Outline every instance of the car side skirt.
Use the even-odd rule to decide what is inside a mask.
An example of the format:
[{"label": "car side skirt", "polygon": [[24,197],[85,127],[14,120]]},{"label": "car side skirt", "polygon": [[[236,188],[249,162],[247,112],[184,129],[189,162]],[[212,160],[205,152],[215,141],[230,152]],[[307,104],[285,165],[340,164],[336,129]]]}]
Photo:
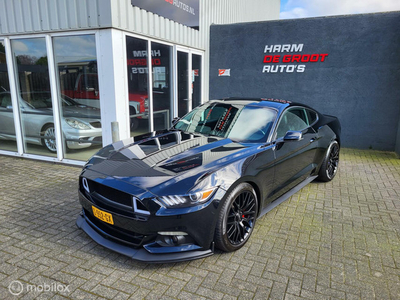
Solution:
[{"label": "car side skirt", "polygon": [[308,177],[290,190],[272,202],[267,205],[267,206],[263,208],[258,217],[259,218],[266,214],[267,213],[286,200],[296,193],[308,184],[318,177],[319,176],[312,176]]}]

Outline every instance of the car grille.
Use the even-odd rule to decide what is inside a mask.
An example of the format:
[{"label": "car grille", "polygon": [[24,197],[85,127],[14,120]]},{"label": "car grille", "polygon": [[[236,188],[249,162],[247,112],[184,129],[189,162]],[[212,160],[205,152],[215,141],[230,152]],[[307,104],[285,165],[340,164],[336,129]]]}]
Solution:
[{"label": "car grille", "polygon": [[139,247],[143,245],[143,243],[149,241],[150,239],[154,239],[154,237],[150,237],[140,234],[118,227],[114,225],[109,225],[99,220],[95,217],[90,214],[86,209],[83,209],[85,217],[89,222],[90,225],[101,234],[104,236],[104,232],[106,234],[105,237],[114,240],[118,242],[124,243],[134,247]]},{"label": "car grille", "polygon": [[95,128],[101,128],[101,122],[99,121],[95,121],[97,122],[91,122],[90,125]]},{"label": "car grille", "polygon": [[[129,194],[113,188],[104,185],[88,179],[86,179],[90,193],[85,189],[82,182],[82,177],[80,180],[80,191],[89,199],[100,207],[110,211],[113,211],[122,215],[130,217],[135,219],[139,221],[146,221],[151,212],[143,204],[139,199]],[[134,206],[133,200],[137,204]]]},{"label": "car grille", "polygon": [[[132,196],[129,194],[125,193],[113,188],[103,185],[91,180],[87,179],[88,185],[91,192],[91,195],[93,195],[93,192],[103,197],[112,202],[115,202],[121,204],[130,208],[132,208]],[[85,193],[86,192],[81,183],[81,191]]]}]

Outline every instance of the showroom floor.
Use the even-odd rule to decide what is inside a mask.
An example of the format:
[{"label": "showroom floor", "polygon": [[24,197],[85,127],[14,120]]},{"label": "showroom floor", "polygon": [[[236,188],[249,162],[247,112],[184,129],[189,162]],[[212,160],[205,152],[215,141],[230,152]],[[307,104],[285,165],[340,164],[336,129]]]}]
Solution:
[{"label": "showroom floor", "polygon": [[80,211],[77,195],[77,180],[80,169],[75,167],[16,158],[0,155],[0,299],[17,299],[16,295],[25,299],[104,299],[291,299],[400,299],[400,161],[394,153],[386,152],[343,149],[338,176],[330,183],[311,183],[282,204],[258,220],[253,236],[244,248],[234,253],[218,253],[208,258],[182,263],[155,265],[138,263],[99,246],[75,226],[75,220]]}]

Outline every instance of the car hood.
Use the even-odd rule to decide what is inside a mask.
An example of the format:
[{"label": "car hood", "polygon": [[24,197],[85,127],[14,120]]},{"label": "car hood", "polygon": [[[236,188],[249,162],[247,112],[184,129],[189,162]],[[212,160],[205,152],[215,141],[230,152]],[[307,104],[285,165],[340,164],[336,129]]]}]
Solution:
[{"label": "car hood", "polygon": [[78,105],[76,106],[63,106],[62,109],[64,118],[65,117],[86,118],[96,119],[100,119],[100,109],[93,107],[82,105]]},{"label": "car hood", "polygon": [[[77,105],[75,106],[63,106],[62,108],[63,116],[64,118],[71,117],[83,119],[100,119],[100,109],[93,107],[82,105]],[[49,108],[45,107],[47,108],[42,108],[28,109],[25,111],[32,111],[33,113],[37,113],[45,115],[52,115],[53,113],[53,108]]]},{"label": "car hood", "polygon": [[205,174],[209,174],[239,159],[246,157],[259,148],[257,144],[241,144],[225,138],[201,136],[175,131],[155,132],[126,140],[120,141],[105,147],[89,160],[83,171],[84,176],[93,177],[113,178],[156,193],[160,190],[160,184],[164,187],[178,182],[182,185],[187,185],[187,189],[191,188],[196,181]]}]

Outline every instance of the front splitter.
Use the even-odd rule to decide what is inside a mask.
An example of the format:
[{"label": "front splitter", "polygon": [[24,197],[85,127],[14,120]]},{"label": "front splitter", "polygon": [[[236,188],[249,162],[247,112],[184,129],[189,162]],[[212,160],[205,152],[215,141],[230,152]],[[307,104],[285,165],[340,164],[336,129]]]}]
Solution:
[{"label": "front splitter", "polygon": [[[99,229],[95,230],[86,220],[83,216],[80,215],[76,222],[77,227],[81,229],[98,244],[104,247],[121,254],[129,257],[135,260],[148,263],[158,263],[175,262],[179,262],[203,258],[211,255],[214,253],[211,249],[205,250],[195,250],[184,252],[174,253],[156,254],[152,254],[143,248],[135,249],[113,241],[104,237],[108,235]],[[102,232],[101,235],[98,231]]]}]

